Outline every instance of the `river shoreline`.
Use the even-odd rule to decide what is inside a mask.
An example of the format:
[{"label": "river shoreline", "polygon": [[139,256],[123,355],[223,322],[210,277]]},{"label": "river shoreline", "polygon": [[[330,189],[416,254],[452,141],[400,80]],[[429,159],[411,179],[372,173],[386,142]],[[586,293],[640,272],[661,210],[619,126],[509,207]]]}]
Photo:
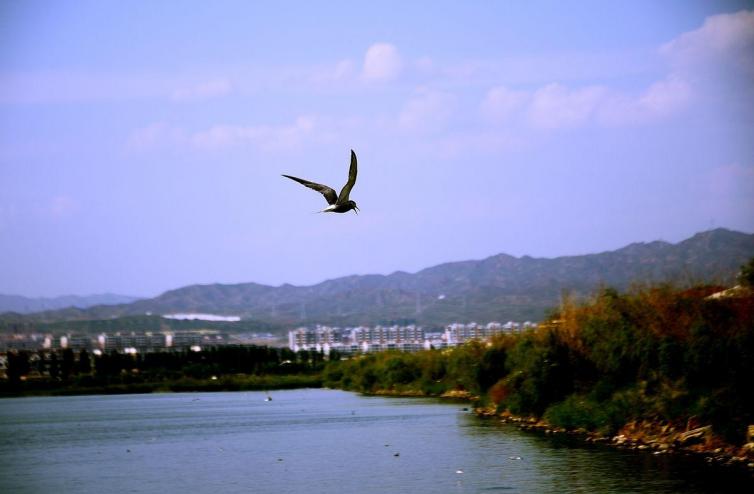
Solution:
[{"label": "river shoreline", "polygon": [[136,382],[76,384],[60,385],[63,383],[46,381],[28,381],[19,386],[6,383],[0,388],[0,398],[35,396],[111,395],[116,394],[130,394],[188,392],[258,391],[311,388],[322,388],[322,380],[320,375],[295,375],[238,375],[204,379],[188,378],[168,380]]},{"label": "river shoreline", "polygon": [[[743,469],[754,475],[754,441],[738,446],[726,442],[713,433],[711,426],[689,423],[684,426],[667,423],[657,423],[649,421],[634,421],[627,424],[619,430],[617,434],[610,436],[583,429],[569,430],[554,426],[541,418],[517,416],[506,411],[500,412],[494,407],[484,407],[476,406],[470,410],[479,417],[517,426],[521,430],[551,435],[567,435],[581,440],[586,443],[599,444],[618,449],[650,452],[655,455],[670,455],[693,456],[703,458],[707,463]],[[452,390],[436,395],[430,395],[417,390],[378,390],[371,393],[364,393],[371,396],[418,397],[428,397],[474,404],[479,402],[479,397],[463,390]]]},{"label": "river shoreline", "polygon": [[603,444],[614,448],[650,452],[656,455],[672,454],[701,457],[707,462],[735,468],[745,468],[754,476],[754,442],[747,443],[742,446],[737,446],[727,443],[713,433],[710,426],[702,426],[691,429],[668,423],[656,423],[649,421],[636,421],[628,423],[612,436],[608,436],[595,432],[582,429],[572,430],[556,427],[539,418],[531,417],[521,417],[505,412],[499,412],[491,407],[476,407],[473,411],[478,417],[515,425],[522,430],[552,435],[568,435],[582,439],[585,443]]}]

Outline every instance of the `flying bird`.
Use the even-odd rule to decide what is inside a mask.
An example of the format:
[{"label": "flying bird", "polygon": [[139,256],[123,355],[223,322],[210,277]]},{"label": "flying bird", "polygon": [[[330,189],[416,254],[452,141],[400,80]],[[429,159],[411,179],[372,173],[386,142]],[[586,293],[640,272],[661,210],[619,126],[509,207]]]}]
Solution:
[{"label": "flying bird", "polygon": [[353,210],[358,214],[359,209],[355,201],[349,199],[349,195],[355,183],[357,175],[357,159],[353,150],[351,150],[351,159],[347,183],[343,187],[339,195],[331,187],[288,175],[281,175],[297,182],[322,194],[328,203],[328,207],[319,212],[329,212],[344,213]]}]

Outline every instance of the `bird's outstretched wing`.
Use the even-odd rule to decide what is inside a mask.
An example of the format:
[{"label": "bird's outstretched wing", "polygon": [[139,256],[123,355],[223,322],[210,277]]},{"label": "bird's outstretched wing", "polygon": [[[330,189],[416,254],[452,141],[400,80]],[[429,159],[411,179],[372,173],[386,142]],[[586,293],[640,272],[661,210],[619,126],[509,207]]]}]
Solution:
[{"label": "bird's outstretched wing", "polygon": [[331,188],[327,186],[288,175],[283,174],[282,176],[293,180],[305,186],[323,194],[328,204],[332,205],[336,203],[338,199],[336,192]]},{"label": "bird's outstretched wing", "polygon": [[349,201],[350,192],[354,185],[357,177],[357,159],[355,154],[353,150],[351,150],[351,159],[349,171],[349,175],[347,183],[343,187],[337,200],[338,204],[343,204]]}]

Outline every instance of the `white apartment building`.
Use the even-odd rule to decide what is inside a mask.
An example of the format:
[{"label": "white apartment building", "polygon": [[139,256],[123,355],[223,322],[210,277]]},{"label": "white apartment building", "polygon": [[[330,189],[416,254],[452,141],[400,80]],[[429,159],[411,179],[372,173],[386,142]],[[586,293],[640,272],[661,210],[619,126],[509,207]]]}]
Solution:
[{"label": "white apartment building", "polygon": [[300,327],[289,332],[289,348],[294,351],[307,350],[321,351],[327,355],[334,350],[344,354],[363,353],[392,350],[407,351],[418,351],[424,349],[440,349],[458,345],[474,339],[485,340],[497,334],[505,332],[517,332],[537,325],[528,321],[522,324],[510,321],[504,324],[497,322],[482,324],[472,322],[467,324],[455,323],[447,325],[443,332],[427,332],[421,326],[411,325],[401,326],[397,325],[387,326],[378,325],[373,327],[360,326],[351,328],[342,328],[318,325],[314,328]]}]

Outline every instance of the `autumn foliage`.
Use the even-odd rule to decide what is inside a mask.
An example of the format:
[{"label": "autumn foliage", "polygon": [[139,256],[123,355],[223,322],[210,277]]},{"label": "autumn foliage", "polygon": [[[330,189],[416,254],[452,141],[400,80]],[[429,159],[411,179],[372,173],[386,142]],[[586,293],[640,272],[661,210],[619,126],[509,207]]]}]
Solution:
[{"label": "autumn foliage", "polygon": [[368,392],[392,391],[397,393],[438,395],[451,390],[465,390],[485,402],[516,414],[544,417],[556,426],[613,432],[634,419],[684,423],[688,418],[711,424],[731,441],[742,441],[746,424],[754,423],[754,295],[748,291],[737,291],[735,296],[718,296],[724,287],[704,285],[685,289],[664,285],[636,287],[622,294],[611,288],[602,288],[589,301],[577,303],[566,298],[553,314],[535,330],[498,336],[488,343],[474,342],[453,349],[428,351],[415,354],[388,353],[369,355],[330,364],[325,371],[325,385]]}]

